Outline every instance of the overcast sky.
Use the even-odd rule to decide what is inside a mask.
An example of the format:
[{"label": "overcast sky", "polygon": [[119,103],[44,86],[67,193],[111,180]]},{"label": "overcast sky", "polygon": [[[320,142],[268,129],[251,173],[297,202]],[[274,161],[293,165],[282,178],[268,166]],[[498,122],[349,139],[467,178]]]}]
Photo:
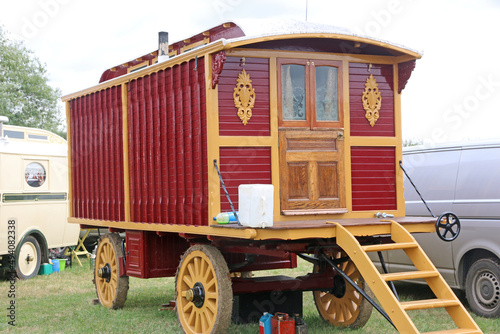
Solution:
[{"label": "overcast sky", "polygon": [[[424,53],[402,95],[403,135],[405,139],[424,139],[430,144],[471,139],[500,138],[500,72],[498,35],[500,31],[500,2],[495,0],[364,0],[360,1],[308,0],[307,20],[349,28],[355,32],[398,43]],[[161,1],[43,0],[25,0],[20,1],[2,1],[0,8],[0,23],[16,38],[24,40],[28,48],[35,51],[40,60],[47,64],[51,84],[68,94],[97,84],[103,71],[113,66],[136,58],[157,48],[157,31],[168,31],[171,44],[226,21],[257,18],[306,20],[306,0],[165,0]]]}]

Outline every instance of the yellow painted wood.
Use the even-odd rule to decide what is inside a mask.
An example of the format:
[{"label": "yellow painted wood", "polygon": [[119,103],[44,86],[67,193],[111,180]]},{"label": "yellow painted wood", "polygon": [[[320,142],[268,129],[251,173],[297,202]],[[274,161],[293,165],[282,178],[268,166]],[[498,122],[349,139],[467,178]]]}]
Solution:
[{"label": "yellow painted wood", "polygon": [[399,69],[398,64],[394,64],[393,66],[394,108],[394,115],[395,137],[398,143],[395,147],[396,181],[396,202],[398,211],[400,215],[405,216],[404,184],[403,186],[404,174],[399,165],[399,161],[402,161],[403,157],[402,146],[402,121],[401,100],[401,96],[398,92],[399,73],[398,70]]},{"label": "yellow painted wood", "polygon": [[[137,223],[133,222],[117,221],[109,221],[86,219],[71,217],[67,220],[71,223],[92,226],[99,228],[112,228],[128,230],[136,230],[177,233],[182,233],[199,235],[202,237],[210,236],[257,240],[298,240],[312,238],[335,238],[337,234],[336,223],[332,223],[319,228],[299,228],[277,229],[232,228],[218,225],[204,226],[197,226],[173,224]],[[357,226],[347,226],[348,232],[355,236],[364,236],[383,235],[390,234],[391,224],[377,225],[361,225]],[[430,230],[433,224],[407,224],[408,228],[411,228],[413,232],[423,232]]]},{"label": "yellow painted wood", "polygon": [[[452,307],[446,308],[448,313],[457,326],[459,328],[480,329],[461,303],[459,307]],[[439,273],[436,268],[424,252],[422,248],[419,246],[416,248],[410,249],[406,249],[405,252],[413,263],[417,270],[422,271],[435,271]],[[459,300],[440,274],[436,277],[425,280],[437,298],[442,299],[452,299]],[[392,240],[396,242],[416,242],[413,236],[405,230],[406,229],[394,221],[392,224]]]},{"label": "yellow painted wood", "polygon": [[66,101],[65,104],[66,113],[67,131],[67,140],[68,154],[67,158],[68,170],[68,213],[69,217],[73,217],[73,197],[72,188],[73,190],[72,183],[72,164],[71,135],[71,117],[70,108],[71,106],[70,101]]},{"label": "yellow painted wood", "polygon": [[382,251],[397,250],[409,248],[413,248],[418,247],[418,244],[417,244],[413,242],[409,242],[405,243],[398,243],[384,244],[374,245],[362,246],[362,249],[366,252],[375,252]]},{"label": "yellow painted wood", "polygon": [[205,60],[206,104],[207,126],[207,139],[208,187],[208,215],[207,219],[211,222],[211,217],[215,217],[220,211],[220,181],[214,165],[214,158],[220,166],[219,145],[219,119],[218,96],[218,85],[212,90],[212,67],[213,57],[209,54],[205,54]]},{"label": "yellow painted wood", "polygon": [[122,111],[122,127],[123,149],[123,157],[124,179],[124,207],[125,221],[130,221],[131,214],[130,207],[130,184],[129,161],[129,144],[128,121],[128,101],[127,84],[123,83],[121,87]]},{"label": "yellow painted wood", "polygon": [[343,117],[344,127],[344,138],[343,142],[344,148],[343,153],[344,151],[344,169],[344,178],[345,200],[346,209],[350,212],[352,212],[352,186],[351,163],[351,152],[352,138],[350,132],[350,110],[349,87],[349,65],[348,61],[342,60],[342,71],[343,79],[342,77],[343,93],[343,109],[344,113]]},{"label": "yellow painted wood", "polygon": [[271,171],[272,183],[274,187],[274,202],[273,217],[274,221],[278,221],[281,217],[280,212],[280,186],[279,143],[278,114],[278,103],[277,98],[278,92],[277,81],[277,58],[272,56],[269,59],[269,83],[270,105],[270,122],[271,144]]},{"label": "yellow painted wood", "polygon": [[[423,309],[439,307],[445,308],[459,331],[447,331],[435,333],[481,333],[480,329],[458,299],[410,233],[403,226],[392,220],[390,227],[391,239],[398,244],[404,246],[404,250],[419,271],[381,275],[365,252],[366,249],[375,250],[372,246],[362,247],[350,231],[341,225],[337,223],[337,242],[353,261],[378,300],[400,333],[420,333],[404,309]],[[385,281],[415,278],[424,278],[437,298],[436,300],[430,300],[400,303],[389,288]]]},{"label": "yellow painted wood", "polygon": [[400,333],[418,333],[418,331],[406,312],[400,306],[399,302],[391,291],[389,287],[381,277],[377,269],[372,262],[355,237],[345,228],[341,225],[337,223],[337,243],[347,254],[352,260],[376,297]]},{"label": "yellow painted wood", "polygon": [[401,302],[401,306],[406,310],[417,310],[421,309],[440,308],[448,307],[453,306],[457,306],[460,304],[455,300],[432,299],[428,299],[426,300],[411,301],[405,302]]},{"label": "yellow painted wood", "polygon": [[452,329],[450,330],[438,331],[422,333],[423,334],[477,334],[484,333],[480,330],[470,329]]},{"label": "yellow painted wood", "polygon": [[[421,55],[413,51],[405,49],[401,47],[393,45],[387,43],[366,38],[357,36],[353,36],[341,34],[325,33],[304,33],[300,34],[293,34],[293,36],[288,34],[280,35],[273,35],[271,40],[278,40],[294,38],[294,39],[305,38],[305,39],[312,38],[316,38],[339,39],[347,41],[359,42],[361,43],[379,46],[387,49],[402,53],[404,55],[408,55],[415,59],[420,59]],[[244,39],[232,42],[226,44],[225,48],[228,49],[239,47],[250,44],[267,41],[271,39],[269,36],[265,36],[252,39]]]},{"label": "yellow painted wood", "polygon": [[412,271],[408,272],[403,272],[386,274],[382,274],[381,277],[386,281],[408,280],[416,279],[429,278],[436,277],[439,275],[437,271]]}]

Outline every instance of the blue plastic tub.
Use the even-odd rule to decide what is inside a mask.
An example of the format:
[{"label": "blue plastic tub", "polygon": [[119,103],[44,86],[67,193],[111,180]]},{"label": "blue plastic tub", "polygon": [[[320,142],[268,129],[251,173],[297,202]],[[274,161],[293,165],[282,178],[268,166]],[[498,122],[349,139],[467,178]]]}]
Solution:
[{"label": "blue plastic tub", "polygon": [[57,259],[52,259],[52,266],[53,272],[60,272],[60,267],[59,260]]}]

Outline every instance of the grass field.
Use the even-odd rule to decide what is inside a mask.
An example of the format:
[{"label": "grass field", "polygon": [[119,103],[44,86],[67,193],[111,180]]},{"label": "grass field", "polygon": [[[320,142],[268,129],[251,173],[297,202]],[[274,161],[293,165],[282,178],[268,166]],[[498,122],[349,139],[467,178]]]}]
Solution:
[{"label": "grass field", "polygon": [[[16,327],[9,325],[7,316],[11,298],[7,297],[10,283],[5,281],[0,282],[0,312],[3,312],[0,323],[0,332],[47,333],[87,333],[91,332],[108,333],[182,333],[174,310],[160,310],[161,306],[174,299],[174,278],[166,278],[143,280],[130,277],[130,288],[125,306],[122,310],[109,310],[99,305],[92,305],[95,293],[90,262],[84,258],[82,267],[76,265],[61,272],[15,283],[15,311]],[[333,328],[319,318],[310,292],[304,292],[304,319],[308,326],[309,333],[397,333],[385,319],[374,310],[370,319],[363,329],[349,330]],[[444,310],[434,309],[410,314],[419,329],[424,332],[447,328],[449,319]],[[432,294],[427,287],[402,283],[398,285],[398,291],[403,300],[416,296],[420,299]],[[500,333],[500,319],[485,319],[472,315],[484,333],[493,334]],[[258,323],[253,324],[239,325],[232,324],[226,334],[241,333],[259,333]],[[289,275],[300,274],[307,271],[310,265],[301,261],[298,270]]]}]

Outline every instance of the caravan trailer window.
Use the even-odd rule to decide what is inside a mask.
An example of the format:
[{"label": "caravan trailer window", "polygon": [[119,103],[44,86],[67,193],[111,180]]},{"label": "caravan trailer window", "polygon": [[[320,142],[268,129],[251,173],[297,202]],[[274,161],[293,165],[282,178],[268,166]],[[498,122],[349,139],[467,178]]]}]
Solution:
[{"label": "caravan trailer window", "polygon": [[25,169],[25,179],[28,185],[32,187],[38,187],[42,186],[45,182],[46,178],[46,172],[43,166],[40,164],[36,162],[31,162],[33,163],[28,164]]}]

